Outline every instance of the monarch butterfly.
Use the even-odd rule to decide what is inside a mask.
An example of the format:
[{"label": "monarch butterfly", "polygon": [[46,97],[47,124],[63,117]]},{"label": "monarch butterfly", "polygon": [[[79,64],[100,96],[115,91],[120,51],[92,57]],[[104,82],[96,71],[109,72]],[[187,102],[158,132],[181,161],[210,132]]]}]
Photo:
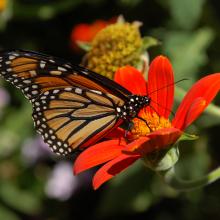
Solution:
[{"label": "monarch butterfly", "polygon": [[130,121],[137,116],[139,111],[142,107],[150,104],[151,97],[135,95],[115,82],[105,77],[80,66],[69,63],[55,57],[30,51],[18,50],[8,51],[0,53],[0,75],[10,82],[22,91],[32,104],[33,108],[33,118],[36,129],[43,137],[44,141],[49,145],[52,151],[60,155],[65,155],[73,153],[76,149],[83,149],[95,143],[113,129],[124,123]]}]

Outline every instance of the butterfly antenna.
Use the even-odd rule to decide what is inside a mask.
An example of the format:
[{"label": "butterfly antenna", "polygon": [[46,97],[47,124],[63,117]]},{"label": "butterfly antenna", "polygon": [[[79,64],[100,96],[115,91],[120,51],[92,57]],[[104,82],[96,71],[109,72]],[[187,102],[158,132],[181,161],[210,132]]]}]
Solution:
[{"label": "butterfly antenna", "polygon": [[183,78],[183,79],[173,82],[175,83],[167,84],[167,85],[160,88],[156,90],[151,92],[152,93],[146,94],[149,96],[154,93],[159,91],[170,86],[172,86],[180,82],[187,80],[190,80],[186,78]]}]

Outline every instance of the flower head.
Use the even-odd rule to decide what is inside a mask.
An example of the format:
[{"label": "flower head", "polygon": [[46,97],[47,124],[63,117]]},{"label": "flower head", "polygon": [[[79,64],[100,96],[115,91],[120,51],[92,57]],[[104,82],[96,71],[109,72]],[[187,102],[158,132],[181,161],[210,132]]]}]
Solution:
[{"label": "flower head", "polygon": [[7,4],[7,0],[1,0],[0,3],[0,13],[5,9]]},{"label": "flower head", "polygon": [[95,37],[92,42],[91,49],[88,54],[88,62],[87,67],[92,70],[112,79],[115,72],[118,68],[127,65],[136,65],[140,61],[140,57],[142,50],[143,42],[140,35],[139,29],[139,25],[136,23],[130,24],[132,23],[125,23],[119,22],[108,26],[99,32]]},{"label": "flower head", "polygon": [[90,24],[85,23],[81,23],[77,25],[72,29],[71,36],[71,43],[72,47],[75,51],[79,50],[78,44],[79,42],[90,43],[98,32],[110,24],[114,23],[116,19],[112,19],[108,21],[102,20],[97,20]]},{"label": "flower head", "polygon": [[[153,169],[158,170],[166,170],[174,165],[173,163],[160,167],[163,161],[164,155],[168,154],[173,149],[176,142],[181,136],[186,128],[200,115],[216,95],[220,88],[220,73],[211,74],[203,78],[194,84],[182,101],[173,119],[169,119],[174,99],[174,79],[172,67],[168,59],[163,56],[158,56],[151,62],[148,74],[148,81],[146,82],[141,73],[129,66],[121,68],[115,73],[115,80],[134,94],[145,95],[149,96],[151,100],[150,105],[143,108],[138,114],[138,118],[133,118],[133,127],[125,138],[126,131],[119,128],[110,135],[112,140],[105,141],[97,144],[87,149],[79,155],[74,165],[74,172],[77,174],[87,169],[105,163],[96,173],[93,179],[93,185],[95,189],[108,180],[128,167],[136,161],[141,158]],[[151,161],[152,155],[156,154],[160,156],[159,160]],[[175,157],[175,162],[178,160]],[[118,138],[120,136],[120,142]]]}]

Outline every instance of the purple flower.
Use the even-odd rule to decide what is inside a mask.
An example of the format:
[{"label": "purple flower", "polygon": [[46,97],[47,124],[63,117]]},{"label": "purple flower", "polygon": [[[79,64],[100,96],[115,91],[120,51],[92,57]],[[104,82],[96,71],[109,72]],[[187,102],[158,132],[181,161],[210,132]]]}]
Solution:
[{"label": "purple flower", "polygon": [[52,152],[49,148],[47,144],[45,143],[40,135],[38,135],[33,138],[26,139],[26,140],[23,145],[22,150],[22,156],[23,156],[25,160],[24,161],[30,165],[34,164],[36,162],[41,159],[45,159],[52,156],[53,153]]},{"label": "purple flower", "polygon": [[4,108],[9,102],[10,100],[10,96],[7,91],[3,88],[0,88],[0,109]]},{"label": "purple flower", "polygon": [[71,163],[62,161],[55,165],[54,169],[51,174],[45,188],[45,191],[48,197],[63,201],[68,200],[77,189],[79,186],[79,182],[80,184],[79,178],[73,175],[72,169],[72,165]]}]

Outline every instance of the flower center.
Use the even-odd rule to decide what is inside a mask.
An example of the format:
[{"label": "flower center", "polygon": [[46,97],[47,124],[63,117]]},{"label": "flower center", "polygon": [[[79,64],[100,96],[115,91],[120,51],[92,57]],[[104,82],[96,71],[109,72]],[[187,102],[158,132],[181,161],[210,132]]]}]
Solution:
[{"label": "flower center", "polygon": [[136,118],[134,118],[132,122],[133,122],[134,125],[131,131],[132,135],[136,136],[137,138],[141,136],[145,136],[151,132],[154,131],[165,128],[169,128],[173,126],[172,125],[170,121],[162,116],[160,116],[155,112],[151,112],[144,109],[139,113],[139,117],[143,119],[143,120]]}]

